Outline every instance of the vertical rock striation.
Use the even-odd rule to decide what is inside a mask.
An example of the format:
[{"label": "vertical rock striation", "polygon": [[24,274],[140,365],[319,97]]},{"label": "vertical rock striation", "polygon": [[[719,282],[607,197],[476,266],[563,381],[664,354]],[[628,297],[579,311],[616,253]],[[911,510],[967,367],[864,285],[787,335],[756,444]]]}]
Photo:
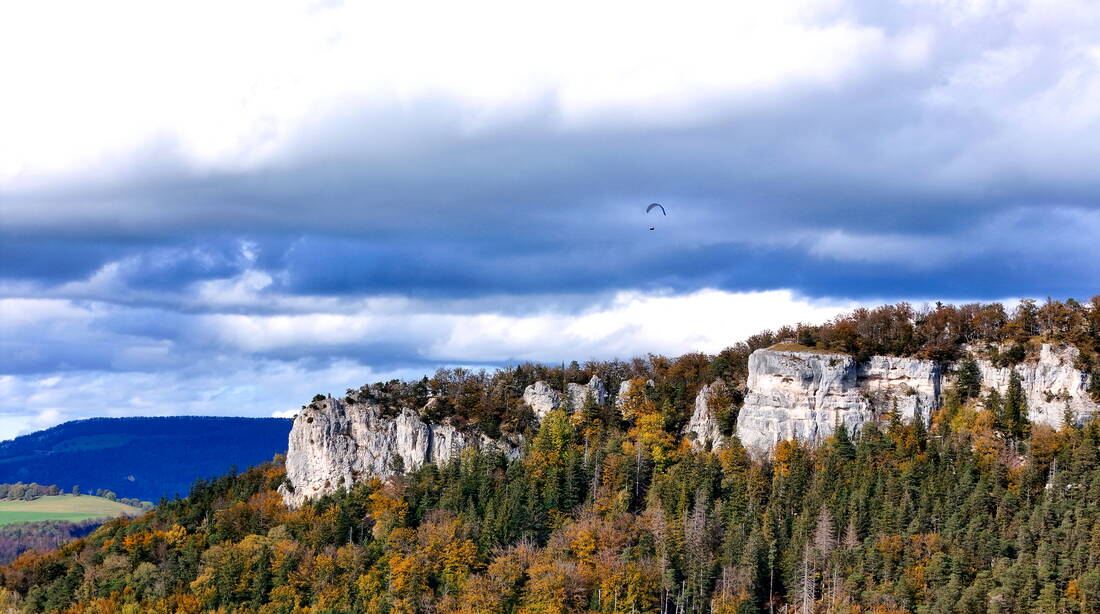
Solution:
[{"label": "vertical rock striation", "polygon": [[605,405],[608,395],[606,386],[598,376],[593,376],[587,384],[567,383],[564,395],[555,390],[545,381],[538,381],[526,387],[522,396],[522,400],[531,407],[539,421],[552,411],[566,404],[574,411],[578,410],[583,407],[587,399],[591,397],[597,405]]},{"label": "vertical rock striation", "polygon": [[603,406],[606,403],[608,394],[606,387],[601,379],[597,376],[593,376],[586,385],[571,383],[567,384],[566,389],[566,395],[574,411],[581,409],[590,397],[597,405]]},{"label": "vertical rock striation", "polygon": [[1012,367],[999,368],[985,360],[977,360],[984,387],[997,389],[1002,394],[1006,393],[1013,371],[1019,376],[1027,400],[1028,418],[1033,423],[1060,427],[1067,412],[1078,422],[1092,418],[1100,414],[1100,405],[1093,401],[1088,392],[1090,382],[1089,375],[1077,369],[1075,365],[1079,352],[1076,347],[1070,346],[1055,347],[1050,344],[1043,344],[1037,361],[1021,363]]},{"label": "vertical rock striation", "polygon": [[778,441],[792,439],[814,444],[829,436],[840,423],[853,433],[859,430],[865,422],[895,408],[903,418],[912,420],[918,414],[927,421],[933,409],[939,405],[940,370],[934,362],[920,359],[876,356],[861,365],[850,355],[807,351],[756,350],[750,355],[746,398],[737,420],[738,435],[746,448],[757,453],[768,452]]},{"label": "vertical rock striation", "polygon": [[688,423],[683,430],[684,434],[691,442],[692,446],[698,449],[707,449],[716,448],[722,445],[725,439],[720,427],[713,401],[719,389],[726,385],[720,380],[703,387],[695,397],[693,413]]},{"label": "vertical rock striation", "polygon": [[384,416],[379,406],[367,403],[348,403],[329,397],[304,408],[295,419],[289,438],[286,464],[288,484],[279,489],[288,506],[295,507],[308,499],[334,492],[340,488],[349,488],[358,481],[371,477],[385,478],[404,471],[414,470],[427,463],[445,463],[467,448],[493,449],[516,459],[522,450],[520,437],[493,439],[474,429],[460,429],[448,423],[428,424],[414,411],[406,409],[392,417]]},{"label": "vertical rock striation", "polygon": [[[746,397],[737,417],[737,433],[744,446],[755,454],[767,453],[778,441],[795,439],[812,444],[822,441],[841,423],[854,435],[869,421],[895,409],[904,420],[928,420],[939,405],[944,376],[938,363],[914,358],[874,356],[862,363],[845,354],[767,349],[754,351],[749,357]],[[287,504],[293,506],[373,476],[383,478],[430,463],[444,463],[468,448],[495,450],[517,459],[524,441],[516,435],[494,440],[474,428],[458,428],[446,419],[440,424],[427,423],[416,410],[404,409],[391,416],[373,403],[349,403],[329,397],[311,404],[298,415],[291,430],[286,463],[288,484],[280,489]],[[977,360],[984,387],[1006,392],[1013,371],[1019,376],[1027,401],[1030,421],[1059,427],[1067,413],[1078,422],[1100,415],[1100,407],[1089,395],[1089,376],[1076,368],[1077,348],[1043,345],[1038,359],[1001,369],[984,360]],[[601,406],[610,401],[606,385],[595,376],[585,385],[569,383],[561,393],[542,380],[525,388],[522,398],[540,419],[564,405],[579,411],[589,398]],[[696,396],[693,411],[684,433],[694,447],[705,449],[720,446],[725,441],[718,418],[718,406],[725,384],[719,380],[703,387]],[[624,380],[613,403],[620,408],[633,383]]]},{"label": "vertical rock striation", "polygon": [[[831,434],[837,424],[844,424],[853,435],[868,421],[895,408],[903,419],[911,420],[918,416],[927,421],[938,407],[945,378],[939,365],[933,361],[900,357],[875,356],[860,364],[849,355],[799,351],[757,350],[750,355],[746,399],[738,418],[738,435],[745,446],[756,453],[769,451],[779,440],[793,439],[814,444]],[[1089,375],[1074,367],[1079,350],[1071,346],[1056,347],[1044,343],[1038,359],[999,369],[986,360],[977,360],[984,388],[993,388],[1005,394],[1012,373],[1019,375],[1027,401],[1029,421],[1059,427],[1067,413],[1078,423],[1100,415],[1100,406],[1088,395]]]}]

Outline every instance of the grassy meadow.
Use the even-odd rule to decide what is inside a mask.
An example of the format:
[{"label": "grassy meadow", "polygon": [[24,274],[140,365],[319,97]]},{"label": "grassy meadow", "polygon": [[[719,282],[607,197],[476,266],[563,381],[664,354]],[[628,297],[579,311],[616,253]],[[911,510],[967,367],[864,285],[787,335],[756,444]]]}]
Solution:
[{"label": "grassy meadow", "polygon": [[86,495],[77,496],[69,495],[41,497],[32,501],[12,500],[0,500],[0,526],[26,522],[45,521],[68,521],[75,522],[92,518],[109,518],[124,515],[136,516],[145,513],[141,509],[104,498]]}]

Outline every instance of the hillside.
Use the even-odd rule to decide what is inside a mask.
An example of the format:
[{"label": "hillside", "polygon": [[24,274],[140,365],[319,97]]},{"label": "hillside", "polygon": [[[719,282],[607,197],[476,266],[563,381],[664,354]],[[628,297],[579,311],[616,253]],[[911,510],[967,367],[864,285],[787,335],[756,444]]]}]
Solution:
[{"label": "hillside", "polygon": [[101,497],[84,495],[80,496],[66,495],[44,496],[31,501],[0,501],[0,526],[25,522],[58,521],[76,522],[97,518],[112,518],[120,516],[140,516],[145,510]]},{"label": "hillside", "polygon": [[[1100,427],[1092,413],[1060,419],[1040,404],[1092,404],[1100,335],[1100,298],[1090,303],[1047,306],[1050,314],[1071,313],[1070,325],[1034,318],[1027,303],[1009,315],[1000,306],[950,307],[919,314],[894,306],[852,314],[825,325],[762,334],[722,353],[564,366],[519,365],[489,374],[447,369],[420,382],[386,382],[349,390],[346,398],[316,397],[297,418],[288,458],[195,485],[187,499],[167,502],[141,518],[113,520],[87,537],[47,554],[26,554],[0,570],[0,603],[32,612],[75,611],[463,613],[639,613],[687,614],[868,612],[878,614],[1020,612],[1086,614],[1100,611]],[[761,454],[742,445],[740,415],[748,406],[757,420],[772,411],[779,422],[818,425],[815,439],[778,438]],[[858,430],[837,419],[828,431],[800,412],[859,417]],[[975,334],[972,324],[1000,311],[1002,323]],[[879,406],[875,390],[901,394]],[[1072,395],[1049,386],[1073,382]]]},{"label": "hillside", "polygon": [[66,490],[77,484],[86,492],[102,489],[114,491],[120,496],[156,502],[162,497],[185,496],[196,479],[220,475],[235,467],[244,468],[269,460],[276,454],[285,452],[291,420],[271,418],[170,417],[146,418],[103,418],[75,421],[0,443],[0,482],[37,482],[41,484],[57,484]]}]

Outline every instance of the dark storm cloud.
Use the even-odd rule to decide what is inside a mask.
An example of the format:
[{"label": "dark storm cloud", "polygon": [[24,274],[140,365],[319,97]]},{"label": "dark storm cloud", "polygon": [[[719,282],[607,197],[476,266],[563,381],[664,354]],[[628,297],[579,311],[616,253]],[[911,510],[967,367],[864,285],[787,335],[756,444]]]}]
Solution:
[{"label": "dark storm cloud", "polygon": [[[407,126],[413,146],[383,151],[369,145],[372,127],[386,122],[375,114],[344,115],[314,127],[302,137],[303,148],[279,164],[252,171],[196,174],[159,172],[153,179],[122,176],[111,185],[4,195],[18,212],[5,226],[5,277],[49,284],[76,278],[112,261],[124,261],[122,274],[133,287],[183,290],[194,281],[230,277],[249,265],[281,273],[279,288],[296,293],[372,294],[378,292],[465,296],[490,292],[571,292],[659,286],[682,290],[713,284],[729,289],[792,287],[813,295],[864,295],[882,286],[952,296],[1000,296],[1005,289],[1040,290],[1044,277],[1060,290],[1086,294],[1095,282],[1087,266],[1037,256],[1043,271],[1006,267],[1003,258],[1036,258],[980,229],[1004,213],[1020,210],[1040,221],[1055,207],[1095,215],[1100,190],[1095,172],[1070,175],[1039,167],[1020,172],[1021,152],[995,152],[979,166],[957,169],[984,132],[981,123],[929,110],[915,100],[929,84],[911,77],[896,82],[899,91],[852,90],[815,94],[719,115],[707,123],[661,128],[597,127],[584,131],[561,131],[548,110],[485,134],[463,135],[445,111],[428,124]],[[915,253],[899,261],[886,240],[878,267],[870,257],[855,267],[813,249],[814,237],[838,230],[858,236],[891,235],[967,243],[968,251],[953,259]],[[651,234],[642,207],[650,200],[666,202],[672,214]],[[1078,228],[1047,225],[1028,245],[1058,245]],[[259,263],[242,263],[235,240],[244,237],[256,243]],[[914,274],[923,260],[938,264]]]}]

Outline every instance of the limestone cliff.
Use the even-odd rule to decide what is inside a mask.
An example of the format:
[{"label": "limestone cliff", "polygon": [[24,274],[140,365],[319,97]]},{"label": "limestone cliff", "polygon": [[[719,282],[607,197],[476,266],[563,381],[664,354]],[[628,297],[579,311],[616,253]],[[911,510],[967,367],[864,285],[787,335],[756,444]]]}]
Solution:
[{"label": "limestone cliff", "polygon": [[553,389],[544,381],[538,381],[533,384],[526,387],[521,398],[533,411],[536,417],[540,420],[552,411],[558,408],[561,402],[561,395]]},{"label": "limestone cliff", "polygon": [[683,431],[685,436],[690,440],[693,447],[700,449],[712,449],[721,446],[725,439],[721,430],[714,401],[720,390],[724,387],[725,383],[719,380],[703,387],[695,397],[693,414]]},{"label": "limestone cliff", "polygon": [[448,423],[430,424],[421,419],[417,412],[406,409],[391,417],[383,415],[380,407],[369,403],[349,403],[329,397],[304,408],[295,419],[290,435],[286,463],[288,485],[279,489],[287,505],[295,508],[307,499],[334,492],[341,487],[350,488],[354,483],[369,477],[388,477],[403,471],[414,470],[427,463],[443,463],[453,458],[464,449],[474,447],[489,450],[497,450],[513,458],[517,458],[522,448],[522,440],[518,436],[494,440],[474,429],[460,429]]},{"label": "limestone cliff", "polygon": [[[737,433],[744,446],[755,454],[767,453],[779,440],[794,439],[813,444],[830,435],[838,424],[844,424],[854,436],[867,422],[895,409],[904,420],[921,419],[927,421],[940,404],[941,390],[953,372],[932,361],[900,357],[874,356],[861,363],[846,354],[770,349],[754,351],[749,357],[745,399],[737,418]],[[298,415],[291,431],[286,462],[288,485],[280,489],[288,505],[298,506],[306,499],[330,493],[369,477],[386,477],[430,463],[444,463],[466,448],[497,450],[515,459],[521,453],[523,441],[518,435],[493,440],[474,428],[458,428],[446,419],[437,424],[426,421],[421,415],[435,415],[433,400],[420,412],[408,409],[388,414],[372,402],[346,402],[329,397],[311,404]],[[1088,396],[1089,376],[1076,368],[1077,349],[1044,345],[1037,358],[1009,368],[999,368],[984,360],[978,361],[983,387],[1006,391],[1011,374],[1018,373],[1025,392],[1030,422],[1060,426],[1066,411],[1078,422],[1100,415],[1100,407]],[[579,409],[589,397],[601,406],[609,401],[605,384],[596,376],[585,385],[570,383],[560,392],[541,380],[525,388],[522,398],[539,418],[564,405]],[[691,417],[682,433],[694,446],[705,450],[724,443],[718,409],[728,391],[720,380],[703,387],[696,396]],[[618,407],[631,389],[631,381],[623,381],[614,402]]]},{"label": "limestone cliff", "polygon": [[[633,380],[626,379],[620,382],[619,389],[614,401],[614,406],[622,413],[622,407],[627,397],[632,390]],[[645,385],[651,388],[655,385],[653,380],[646,380]]]},{"label": "limestone cliff", "polygon": [[538,381],[526,387],[522,396],[522,400],[531,407],[536,417],[540,420],[550,412],[560,407],[565,401],[574,410],[580,409],[590,396],[599,405],[606,403],[608,394],[605,384],[598,376],[593,376],[587,384],[567,383],[564,395],[553,388],[544,381]]},{"label": "limestone cliff", "polygon": [[[758,453],[768,451],[780,440],[793,439],[814,444],[830,435],[837,424],[843,423],[853,435],[868,421],[895,408],[905,421],[920,415],[926,422],[939,406],[941,389],[951,374],[944,374],[938,364],[932,361],[900,357],[875,356],[859,364],[849,355],[809,351],[780,351],[768,349],[754,351],[749,358],[746,399],[737,420],[738,435],[746,448]],[[1010,368],[997,368],[987,361],[977,360],[984,389],[995,388],[1004,394],[1013,370],[1019,375],[1027,400],[1029,421],[1059,427],[1067,411],[1078,422],[1100,415],[1100,408],[1088,395],[1089,376],[1074,366],[1078,351],[1072,347],[1057,348],[1044,344],[1037,360],[1027,361]],[[706,420],[693,416],[692,422]],[[701,412],[697,401],[696,414]]]},{"label": "limestone cliff", "polygon": [[566,389],[566,396],[574,410],[581,409],[590,397],[597,405],[602,405],[606,403],[608,394],[606,387],[602,380],[597,376],[593,376],[586,385],[571,383],[567,384]]},{"label": "limestone cliff", "polygon": [[1059,428],[1067,411],[1079,422],[1100,414],[1100,406],[1092,400],[1088,392],[1089,375],[1074,367],[1079,351],[1073,346],[1056,347],[1049,344],[1042,344],[1038,360],[1028,361],[1012,367],[999,368],[984,360],[977,361],[981,375],[983,388],[994,388],[1003,394],[1007,390],[1012,371],[1019,375],[1026,396],[1029,421],[1033,422]]},{"label": "limestone cliff", "polygon": [[737,420],[738,435],[745,447],[755,452],[766,452],[780,440],[789,439],[815,443],[830,435],[838,424],[843,424],[854,434],[865,422],[895,407],[904,419],[911,419],[918,413],[927,421],[933,409],[939,405],[940,368],[932,361],[907,358],[875,356],[862,365],[849,355],[808,351],[756,350],[749,356],[747,394]]}]

